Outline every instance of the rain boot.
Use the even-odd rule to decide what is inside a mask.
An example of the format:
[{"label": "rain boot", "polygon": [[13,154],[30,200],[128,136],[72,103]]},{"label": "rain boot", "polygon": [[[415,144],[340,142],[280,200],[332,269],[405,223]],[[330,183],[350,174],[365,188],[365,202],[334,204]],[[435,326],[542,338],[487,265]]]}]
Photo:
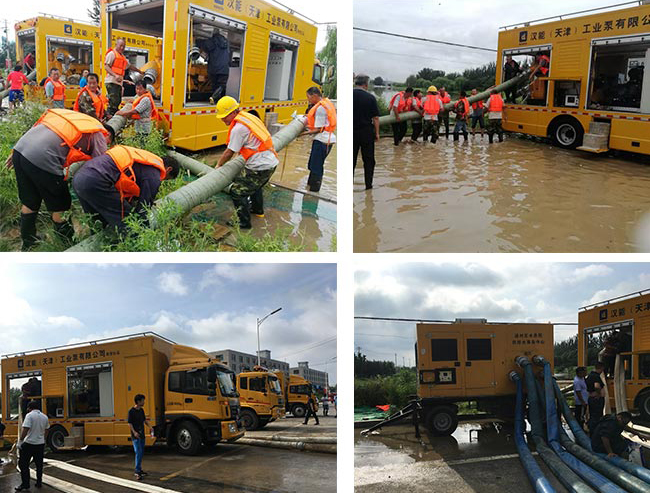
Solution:
[{"label": "rain boot", "polygon": [[463,134],[464,137],[464,141],[467,141],[468,139],[468,134],[469,133],[465,132]]},{"label": "rain boot", "polygon": [[258,217],[262,218],[264,217],[263,194],[263,190],[261,186],[254,194],[250,196],[250,213]]},{"label": "rain boot", "polygon": [[456,132],[454,132],[453,135],[453,141],[455,142],[459,141],[459,134]]},{"label": "rain boot", "polygon": [[499,135],[498,133],[498,138],[499,142],[503,142],[503,135],[501,132]]},{"label": "rain boot", "polygon": [[[239,221],[239,227],[242,229],[251,229],[250,206],[248,197],[236,197],[232,197],[233,204],[236,210]],[[230,221],[228,225],[233,225]]]},{"label": "rain boot", "polygon": [[60,223],[54,221],[54,226],[56,233],[62,237],[67,240],[72,241],[74,236],[74,229],[72,223],[69,221],[65,221]]},{"label": "rain boot", "polygon": [[22,251],[29,251],[35,245],[38,240],[36,233],[37,212],[33,212],[31,213],[21,213],[20,218],[20,230],[22,242]]},{"label": "rain boot", "polygon": [[492,144],[493,142],[493,134],[489,133],[491,134],[488,134],[489,143]]}]

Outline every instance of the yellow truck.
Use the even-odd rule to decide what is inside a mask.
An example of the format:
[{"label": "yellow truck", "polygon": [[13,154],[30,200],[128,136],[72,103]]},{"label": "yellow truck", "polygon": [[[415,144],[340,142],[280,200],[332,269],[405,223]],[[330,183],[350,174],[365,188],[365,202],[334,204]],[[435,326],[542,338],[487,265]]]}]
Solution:
[{"label": "yellow truck", "polygon": [[[279,379],[285,401],[285,411],[292,414],[295,417],[301,418],[305,416],[307,409],[308,400],[310,395],[314,394],[311,383],[298,375],[290,375],[288,381],[283,371],[276,371],[274,372]],[[315,410],[318,411],[318,402],[314,395]]]},{"label": "yellow truck", "polygon": [[102,3],[100,46],[105,52],[116,28],[154,36],[162,39],[162,57],[157,68],[152,67],[145,80],[158,83],[160,88],[157,106],[169,124],[169,145],[196,151],[225,144],[228,128],[216,115],[216,105],[210,102],[212,87],[208,76],[206,54],[201,51],[202,42],[219,34],[228,41],[229,72],[227,80],[226,94],[240,101],[242,109],[254,113],[264,121],[268,121],[267,115],[277,116],[277,123],[289,123],[294,113],[303,114],[307,107],[306,90],[313,85],[321,85],[326,72],[315,57],[317,26],[261,0],[230,1],[220,0],[108,0]]},{"label": "yellow truck", "polygon": [[145,439],[148,446],[161,441],[176,447],[181,454],[195,455],[203,445],[235,441],[245,434],[239,420],[239,400],[232,378],[232,371],[214,361],[202,350],[178,344],[150,332],[139,334],[7,355],[1,358],[2,398],[0,409],[6,426],[5,438],[15,440],[18,436],[21,405],[26,407],[27,400],[37,400],[51,422],[46,442],[54,450],[71,447],[78,448],[88,445],[128,445],[131,440],[127,416],[137,394],[145,394],[144,411],[155,431]]},{"label": "yellow truck", "polygon": [[458,423],[458,402],[476,402],[478,410],[509,417],[514,409],[515,384],[507,377],[512,370],[519,370],[514,360],[518,356],[542,355],[548,362],[553,362],[553,324],[491,323],[484,319],[459,319],[451,323],[417,323],[416,362],[418,380],[417,395],[421,400],[423,421],[434,436],[446,436],[454,432]]},{"label": "yellow truck", "polygon": [[[100,46],[100,31],[99,27],[71,19],[44,14],[15,24],[16,38],[16,57],[21,62],[31,51],[35,51],[37,76],[35,81],[39,82],[47,76],[51,68],[59,68],[66,85],[66,95],[65,106],[71,110],[79,90],[79,79],[83,70],[98,73],[103,63],[106,46]],[[162,47],[161,40],[154,37],[115,29],[112,34],[113,41],[118,37],[123,37],[126,42],[125,56],[132,64],[143,68],[149,61],[162,57]],[[135,95],[134,86],[125,84],[125,96]],[[39,89],[40,93],[44,98],[44,91]]]},{"label": "yellow truck", "polygon": [[242,425],[248,430],[255,430],[261,428],[285,415],[282,389],[278,377],[273,373],[263,369],[254,368],[253,371],[242,372],[236,375],[236,385],[239,395],[241,408],[239,414]]}]

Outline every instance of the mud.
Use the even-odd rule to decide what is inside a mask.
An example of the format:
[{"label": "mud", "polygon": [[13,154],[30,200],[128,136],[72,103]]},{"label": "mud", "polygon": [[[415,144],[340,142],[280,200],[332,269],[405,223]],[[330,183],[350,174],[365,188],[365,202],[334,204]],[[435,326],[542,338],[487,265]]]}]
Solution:
[{"label": "mud", "polygon": [[391,138],[383,138],[376,146],[377,165],[373,190],[363,191],[362,163],[359,157],[354,183],[354,251],[359,252],[623,252],[648,251],[650,198],[650,161],[644,156],[599,157],[577,151],[562,150],[547,143],[509,135],[503,143],[488,144],[487,138],[477,135],[466,142],[443,138],[436,144],[408,143],[395,147]]}]

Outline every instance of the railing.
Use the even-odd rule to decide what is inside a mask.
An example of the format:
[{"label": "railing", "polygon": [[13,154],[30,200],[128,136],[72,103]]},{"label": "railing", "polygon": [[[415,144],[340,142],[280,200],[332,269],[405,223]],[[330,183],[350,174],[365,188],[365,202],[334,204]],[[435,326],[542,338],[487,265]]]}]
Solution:
[{"label": "railing", "polygon": [[623,295],[606,300],[587,305],[579,308],[579,310],[585,310],[599,306],[606,305],[613,301],[617,300],[628,299],[633,297],[640,296],[646,293],[650,292],[650,288],[647,289]]}]

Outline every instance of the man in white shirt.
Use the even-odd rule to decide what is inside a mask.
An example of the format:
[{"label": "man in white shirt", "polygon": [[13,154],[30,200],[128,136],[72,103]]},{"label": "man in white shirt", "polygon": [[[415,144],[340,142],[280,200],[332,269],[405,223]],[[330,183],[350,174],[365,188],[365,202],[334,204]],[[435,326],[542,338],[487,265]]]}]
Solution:
[{"label": "man in white shirt", "polygon": [[18,448],[20,449],[19,462],[19,466],[22,484],[15,488],[15,491],[22,491],[30,489],[30,473],[29,464],[33,457],[36,467],[36,481],[35,485],[38,489],[42,486],[43,462],[45,439],[49,425],[48,418],[39,409],[39,403],[36,401],[31,401],[27,407],[27,415],[24,420],[22,426],[22,431],[18,443]]},{"label": "man in white shirt", "polygon": [[333,103],[328,99],[323,97],[319,87],[313,86],[307,90],[307,98],[312,107],[308,113],[307,118],[307,134],[314,135],[314,138],[308,163],[308,168],[310,172],[307,184],[310,191],[314,192],[318,192],[321,187],[324,170],[324,163],[336,139],[334,132],[336,128],[336,109]]},{"label": "man in white shirt", "polygon": [[576,375],[573,382],[574,386],[575,410],[575,417],[581,427],[583,427],[588,407],[588,398],[589,396],[585,379],[586,373],[586,367],[578,367],[576,370]]}]

